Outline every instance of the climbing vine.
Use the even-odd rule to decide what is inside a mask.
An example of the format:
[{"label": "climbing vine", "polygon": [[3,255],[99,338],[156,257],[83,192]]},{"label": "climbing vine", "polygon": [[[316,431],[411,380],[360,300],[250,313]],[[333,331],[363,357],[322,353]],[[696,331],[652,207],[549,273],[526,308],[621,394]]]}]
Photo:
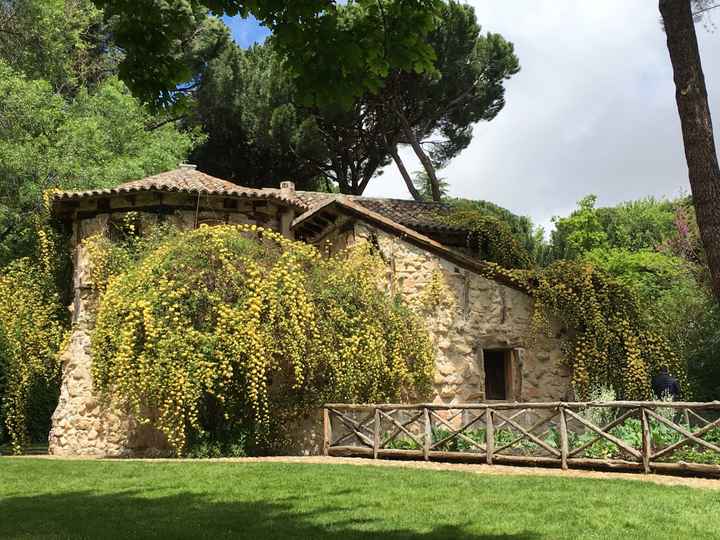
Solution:
[{"label": "climbing vine", "polygon": [[439,218],[444,223],[458,226],[468,231],[467,241],[485,276],[502,282],[529,293],[534,299],[533,329],[535,335],[556,335],[561,328],[554,328],[552,322],[556,320],[565,331],[564,354],[566,363],[572,368],[574,389],[579,398],[586,399],[600,388],[610,385],[619,396],[637,399],[652,398],[651,378],[664,364],[685,383],[684,367],[666,337],[653,330],[653,321],[643,314],[639,300],[627,287],[617,282],[589,263],[561,260],[541,269],[529,269],[530,259],[513,235],[509,227],[496,217],[474,210],[456,210]]},{"label": "climbing vine", "polygon": [[506,268],[528,268],[530,264],[530,257],[527,251],[518,241],[513,234],[509,226],[497,217],[474,210],[455,210],[448,214],[438,216],[437,220],[441,223],[464,229],[467,233],[467,247],[472,251],[473,255],[481,259],[494,262]]},{"label": "climbing vine", "polygon": [[563,351],[566,364],[572,368],[572,383],[578,398],[587,399],[605,387],[611,386],[617,395],[629,399],[652,399],[651,378],[664,365],[678,376],[682,384],[686,383],[685,368],[666,337],[653,330],[653,321],[643,314],[639,300],[627,287],[611,278],[588,262],[566,261],[560,260],[543,269],[508,269],[491,262],[485,262],[481,273],[489,278],[498,280],[530,294],[534,298],[533,333],[536,339],[541,335],[563,337]]},{"label": "climbing vine", "polygon": [[573,368],[573,384],[580,398],[585,399],[604,386],[611,385],[618,396],[634,399],[652,399],[650,381],[652,376],[664,364],[684,382],[684,371],[679,358],[666,338],[653,330],[651,321],[647,321],[643,316],[638,298],[626,287],[610,278],[587,262],[558,261],[539,273],[533,290],[536,306],[534,319],[536,328],[550,332],[549,315],[558,319],[571,331],[564,350],[568,364]]},{"label": "climbing vine", "polygon": [[65,334],[65,317],[55,282],[55,276],[59,259],[56,247],[59,239],[48,223],[46,213],[36,215],[37,251],[35,257],[20,258],[10,263],[0,271],[0,376],[0,414],[14,454],[19,453],[29,443],[28,423],[37,419],[29,418],[33,400],[59,388],[60,366],[58,353]]},{"label": "climbing vine", "polygon": [[[286,239],[274,232],[254,226],[216,226],[183,232],[167,230],[162,241],[156,237],[145,250],[136,244],[124,256],[99,236],[84,243],[98,272],[94,277],[100,300],[93,340],[93,375],[95,383],[106,396],[122,400],[140,423],[151,423],[162,431],[178,454],[186,448],[188,437],[203,431],[208,408],[219,411],[226,419],[236,421],[239,417],[252,424],[256,438],[267,443],[277,439],[295,416],[324,401],[386,401],[424,395],[428,390],[433,367],[432,347],[422,321],[398,298],[390,297],[378,283],[382,261],[364,245],[329,258],[322,257],[314,247]],[[118,265],[114,274],[107,259],[133,262]]]}]

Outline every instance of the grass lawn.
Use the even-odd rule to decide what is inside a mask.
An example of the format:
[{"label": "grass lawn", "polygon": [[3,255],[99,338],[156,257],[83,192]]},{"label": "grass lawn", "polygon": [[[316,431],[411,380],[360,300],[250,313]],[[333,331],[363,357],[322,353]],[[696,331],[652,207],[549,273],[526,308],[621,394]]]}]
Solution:
[{"label": "grass lawn", "polygon": [[484,476],[469,473],[391,468],[281,463],[143,462],[95,462],[0,458],[0,538],[207,538],[366,540],[456,539],[461,540],[601,539],[720,538],[720,491],[661,486],[645,482],[552,477]]}]

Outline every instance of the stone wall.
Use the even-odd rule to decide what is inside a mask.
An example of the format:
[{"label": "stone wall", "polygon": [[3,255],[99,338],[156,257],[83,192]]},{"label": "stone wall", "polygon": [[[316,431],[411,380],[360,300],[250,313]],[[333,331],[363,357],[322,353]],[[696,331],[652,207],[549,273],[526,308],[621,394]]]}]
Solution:
[{"label": "stone wall", "polygon": [[52,426],[49,437],[49,453],[56,455],[118,456],[127,454],[131,429],[131,420],[108,407],[102,405],[93,390],[91,369],[90,334],[93,327],[96,301],[88,271],[88,259],[86,251],[80,243],[83,239],[98,233],[104,233],[108,228],[109,214],[103,214],[74,223],[73,240],[75,247],[73,253],[73,277],[74,299],[70,308],[72,316],[72,332],[69,341],[61,356],[63,372],[59,402],[52,418]]},{"label": "stone wall", "polygon": [[[483,350],[500,349],[510,351],[513,383],[508,399],[519,401],[565,400],[570,398],[570,370],[561,362],[560,337],[531,339],[532,300],[528,295],[461,268],[406,241],[359,222],[347,222],[322,242],[330,241],[331,252],[356,242],[373,242],[388,263],[388,286],[404,295],[409,302],[431,304],[427,307],[429,329],[437,349],[436,368],[432,400],[443,403],[481,401],[485,399],[485,375],[483,365]],[[74,301],[71,307],[73,324],[71,337],[62,355],[63,371],[60,399],[52,420],[49,449],[51,454],[102,456],[155,455],[167,452],[167,444],[161,434],[150,428],[138,429],[130,417],[117,406],[102,404],[93,389],[91,370],[92,360],[90,342],[97,299],[94,295],[88,269],[90,264],[81,240],[97,233],[107,232],[111,214],[99,214],[74,223]],[[293,437],[297,443],[294,453],[318,452],[321,438],[317,414],[312,414]],[[192,228],[196,220],[195,211],[182,210],[171,214],[170,222],[182,228]],[[252,223],[251,218],[235,212],[226,220],[232,223]],[[143,214],[143,220],[160,219],[151,214]]]},{"label": "stone wall", "polygon": [[[165,455],[170,452],[167,442],[161,432],[146,426],[139,426],[117,405],[104,403],[93,389],[92,374],[91,335],[94,325],[97,300],[89,270],[90,262],[82,241],[96,234],[108,234],[111,221],[122,221],[125,212],[104,213],[78,220],[73,225],[73,303],[70,307],[72,322],[71,337],[61,354],[62,372],[60,398],[52,419],[52,425],[49,437],[49,453],[56,455],[113,456]],[[251,217],[250,203],[245,203],[246,209],[241,205],[238,211],[221,215],[214,210],[196,211],[170,208],[170,212],[160,213],[140,212],[141,230],[163,220],[181,229],[192,229],[198,223],[218,221],[234,224],[258,224]],[[271,226],[279,227],[276,208],[267,205],[261,218],[268,220]]]},{"label": "stone wall", "polygon": [[555,337],[537,336],[533,339],[531,324],[533,306],[531,297],[525,293],[461,268],[396,236],[359,222],[342,242],[346,244],[363,241],[371,242],[377,246],[390,268],[391,286],[410,302],[428,304],[428,326],[437,350],[433,401],[440,403],[485,401],[486,396],[483,350],[507,350],[511,358],[512,386],[506,399],[513,401],[554,401],[571,399],[570,370],[562,361],[560,328],[555,324]]}]

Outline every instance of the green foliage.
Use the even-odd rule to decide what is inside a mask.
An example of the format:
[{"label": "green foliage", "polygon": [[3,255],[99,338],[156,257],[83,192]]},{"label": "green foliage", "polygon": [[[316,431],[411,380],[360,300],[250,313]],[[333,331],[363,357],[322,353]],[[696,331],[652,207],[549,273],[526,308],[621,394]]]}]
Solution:
[{"label": "green foliage", "polygon": [[174,168],[183,158],[194,142],[194,135],[179,133],[171,124],[149,131],[146,126],[152,121],[150,115],[119,81],[111,78],[102,83],[92,92],[82,89],[69,101],[53,91],[52,86],[44,80],[31,80],[0,61],[0,194],[0,265],[16,257],[32,253],[36,241],[35,230],[31,217],[42,209],[42,193],[48,189],[84,189],[113,186],[122,181]]},{"label": "green foliage", "polygon": [[589,196],[579,203],[580,208],[567,217],[556,219],[557,230],[553,232],[551,249],[554,257],[566,257],[588,261],[630,289],[638,297],[641,317],[669,342],[679,356],[688,374],[690,384],[687,397],[709,400],[720,396],[720,371],[717,355],[719,340],[715,303],[709,291],[709,274],[691,202],[686,197],[671,201],[648,198],[626,203],[610,208],[594,208],[594,196]]},{"label": "green foliage", "polygon": [[203,425],[207,426],[203,433],[192,433],[188,442],[186,456],[190,458],[201,459],[225,457],[246,457],[251,446],[251,435],[245,428],[236,426],[225,422],[214,424],[206,424],[207,419],[203,419]]},{"label": "green foliage", "polygon": [[[682,337],[688,334],[681,326],[687,320],[682,312],[673,312],[670,305],[677,296],[660,294],[672,283],[673,293],[692,292],[688,299],[697,298],[698,289],[684,262],[677,258],[659,253],[633,253],[623,250],[598,249],[587,252],[587,248],[605,236],[594,215],[592,197],[582,203],[583,210],[575,214],[576,221],[588,226],[589,232],[579,227],[568,236],[571,249],[588,253],[586,261],[557,261],[546,267],[529,270],[531,258],[517,241],[506,221],[490,215],[489,210],[500,216],[506,213],[488,204],[462,202],[449,214],[440,218],[442,222],[469,229],[468,245],[476,256],[487,262],[486,276],[511,281],[534,297],[534,332],[550,335],[566,334],[564,359],[573,370],[573,385],[577,395],[583,399],[605,386],[611,386],[616,394],[628,398],[643,399],[651,397],[650,381],[662,365],[666,365],[685,382],[685,367],[677,354],[682,351]],[[515,226],[527,234],[531,224],[523,218],[514,218]],[[650,305],[663,307],[661,314],[647,310]],[[561,328],[554,327],[553,321],[559,321]]]},{"label": "green foliage", "polygon": [[391,298],[377,286],[384,273],[382,261],[363,247],[325,260],[313,246],[290,241],[273,232],[250,226],[217,226],[186,232],[169,231],[163,241],[157,234],[146,249],[134,245],[124,259],[117,254],[118,247],[107,250],[107,240],[95,239],[86,243],[95,267],[93,278],[102,291],[93,339],[93,377],[98,389],[123,401],[141,422],[149,422],[163,431],[177,452],[185,451],[188,438],[199,436],[214,424],[224,423],[233,429],[247,430],[256,444],[268,450],[283,445],[288,426],[309,408],[325,401],[387,401],[426,393],[433,368],[432,346],[420,320],[397,298]]},{"label": "green foliage", "polygon": [[41,231],[41,248],[38,259],[24,258],[15,260],[0,271],[0,295],[4,300],[0,306],[0,420],[5,428],[0,430],[0,440],[7,437],[14,452],[18,453],[30,442],[31,436],[37,436],[47,427],[50,413],[56,404],[57,391],[59,387],[60,365],[57,355],[64,333],[64,312],[55,287],[53,268],[56,256],[47,233]]},{"label": "green foliage", "polygon": [[[708,338],[707,331],[712,335],[711,328],[704,329],[710,323],[713,310],[713,300],[706,287],[696,279],[695,265],[679,257],[661,252],[647,251],[631,251],[614,247],[613,249],[595,249],[585,254],[585,259],[614,278],[636,294],[639,298],[642,315],[657,332],[666,337],[689,370],[693,370],[692,350],[703,349],[702,343]],[[700,378],[696,376],[691,387],[696,388]]]},{"label": "green foliage", "polygon": [[438,217],[438,221],[461,228],[468,231],[467,238],[467,245],[475,257],[496,263],[506,268],[517,269],[528,268],[530,264],[529,255],[519,243],[508,225],[503,221],[494,216],[475,210],[454,210],[447,215]]},{"label": "green foliage", "polygon": [[594,195],[589,195],[578,202],[578,209],[566,218],[553,218],[555,229],[552,233],[552,241],[556,259],[576,259],[584,253],[595,248],[606,246],[608,242],[608,236],[601,223],[595,208],[595,203],[598,198]]},{"label": "green foliage", "polygon": [[552,234],[552,244],[555,258],[575,259],[596,248],[611,248],[624,249],[629,251],[654,250],[675,235],[676,207],[683,205],[682,201],[673,202],[648,198],[623,203],[614,207],[595,208],[596,196],[590,195],[578,202],[578,209],[565,218],[554,217],[555,229]]},{"label": "green foliage", "polygon": [[[391,73],[380,100],[379,110],[387,113],[389,117],[383,120],[390,122],[400,113],[406,118],[415,137],[428,145],[430,158],[436,168],[442,168],[471,142],[474,123],[493,120],[504,107],[505,82],[520,71],[520,65],[512,44],[496,33],[482,34],[473,6],[450,0],[440,8],[440,21],[428,38],[428,42],[437,55],[435,75],[398,71]],[[400,129],[400,137],[404,144],[409,144],[407,131]],[[387,139],[394,141],[397,136]]]},{"label": "green foliage", "polygon": [[42,79],[47,81],[53,91],[66,97],[73,96],[82,88],[93,88],[115,69],[120,55],[111,40],[108,29],[102,20],[102,12],[94,7],[91,0],[5,0],[0,3],[0,56],[13,70],[23,73],[30,79]]},{"label": "green foliage", "polygon": [[[424,201],[432,201],[432,187],[430,178],[425,170],[414,173],[413,183],[419,192]],[[438,178],[439,188],[442,198],[446,199],[448,194],[450,185],[444,178]]]},{"label": "green foliage", "polygon": [[596,248],[584,253],[584,259],[616,279],[624,285],[634,290],[642,301],[647,304],[657,300],[670,289],[674,287],[681,288],[686,291],[697,287],[694,277],[687,265],[687,262],[679,258],[656,251],[633,251],[622,248]]},{"label": "green foliage", "polygon": [[321,174],[314,162],[324,162],[327,158],[327,151],[319,137],[314,119],[307,110],[297,105],[295,86],[280,57],[270,45],[257,46],[244,50],[231,43],[208,64],[196,96],[197,102],[191,122],[201,127],[210,136],[193,154],[193,159],[208,173],[248,186],[263,187],[276,187],[281,180],[292,179],[299,189],[312,188],[315,177]]},{"label": "green foliage", "polygon": [[590,264],[570,261],[557,261],[538,274],[532,292],[535,302],[534,322],[536,329],[553,334],[557,332],[551,325],[548,315],[554,315],[567,329],[569,334],[564,353],[566,360],[573,370],[573,385],[578,396],[583,399],[605,386],[610,386],[619,397],[634,399],[646,399],[652,396],[650,385],[651,377],[665,364],[684,381],[684,367],[667,339],[658,333],[644,315],[640,302],[632,290],[612,279]]},{"label": "green foliage", "polygon": [[177,86],[192,81],[196,72],[192,68],[193,55],[189,54],[193,44],[203,33],[208,11],[218,15],[252,15],[273,31],[275,44],[288,62],[308,103],[334,102],[349,107],[355,98],[366,92],[377,92],[382,86],[384,77],[394,69],[420,73],[433,71],[434,52],[425,39],[434,26],[441,2],[437,0],[357,0],[341,5],[323,0],[298,0],[291,2],[256,0],[241,2],[234,0],[177,0],[170,5],[161,0],[94,0],[97,6],[104,9],[106,19],[111,21],[115,38],[126,54],[120,67],[122,77],[137,95],[145,99],[166,103],[172,100]]},{"label": "green foliage", "polygon": [[[703,402],[720,399],[720,363],[718,353],[720,349],[720,307],[710,293],[706,292],[703,301],[698,303],[697,307],[688,318],[692,321],[682,329],[685,336],[684,357],[688,367],[688,375],[693,393],[693,398]],[[681,310],[685,307],[679,301],[675,308]]]},{"label": "green foliage", "polygon": [[654,249],[666,239],[673,235],[675,228],[673,223],[675,218],[677,202],[646,198],[623,203],[614,207],[597,209],[597,216],[606,234],[610,246],[636,251],[646,249]]},{"label": "green foliage", "polygon": [[474,212],[495,217],[504,223],[509,229],[521,247],[527,251],[532,261],[539,263],[542,258],[542,253],[545,247],[542,238],[542,230],[533,227],[531,219],[526,216],[520,216],[513,213],[505,208],[491,202],[482,200],[473,200],[457,198],[448,200],[453,208],[457,211],[469,213]]},{"label": "green foliage", "polygon": [[[408,133],[399,117],[403,117],[412,135],[430,144],[430,155],[437,164],[444,164],[467,146],[472,136],[472,124],[493,119],[504,105],[504,80],[517,70],[517,60],[510,44],[497,35],[482,36],[472,8],[454,3],[442,7],[442,18],[427,40],[429,45],[438,51],[437,74],[409,72],[396,68],[382,75],[383,92],[364,91],[342,107],[332,100],[320,100],[312,107],[305,106],[306,89],[294,78],[277,38],[244,51],[234,44],[221,47],[216,57],[203,67],[196,94],[197,106],[189,122],[202,128],[210,137],[193,157],[204,170],[245,185],[258,186],[276,186],[282,179],[291,178],[302,187],[337,185],[342,193],[361,194],[371,180],[389,161],[391,149],[409,142]],[[355,24],[369,15],[354,2],[337,10]],[[336,92],[337,76],[323,79],[323,87]],[[336,70],[337,62],[322,68]]]}]

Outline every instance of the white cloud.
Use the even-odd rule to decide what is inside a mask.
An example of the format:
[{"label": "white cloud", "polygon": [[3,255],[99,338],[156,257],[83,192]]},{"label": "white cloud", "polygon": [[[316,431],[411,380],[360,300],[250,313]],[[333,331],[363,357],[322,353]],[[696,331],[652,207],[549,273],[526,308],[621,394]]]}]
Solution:
[{"label": "white cloud", "polygon": [[[675,101],[671,66],[655,0],[605,0],[601,2],[561,0],[499,2],[491,0],[472,0],[484,31],[500,32],[515,45],[523,70],[507,83],[507,106],[493,122],[476,125],[473,143],[440,174],[450,181],[453,195],[490,200],[547,226],[552,215],[567,214],[581,197],[589,193],[598,194],[601,206],[645,196],[672,196],[688,189],[687,174]],[[697,28],[704,70],[716,123],[720,122],[720,110],[716,96],[720,95],[720,33],[708,33],[701,24]],[[407,197],[407,191],[393,165],[369,185],[366,195]],[[402,151],[415,171],[420,168],[411,151]]]}]

